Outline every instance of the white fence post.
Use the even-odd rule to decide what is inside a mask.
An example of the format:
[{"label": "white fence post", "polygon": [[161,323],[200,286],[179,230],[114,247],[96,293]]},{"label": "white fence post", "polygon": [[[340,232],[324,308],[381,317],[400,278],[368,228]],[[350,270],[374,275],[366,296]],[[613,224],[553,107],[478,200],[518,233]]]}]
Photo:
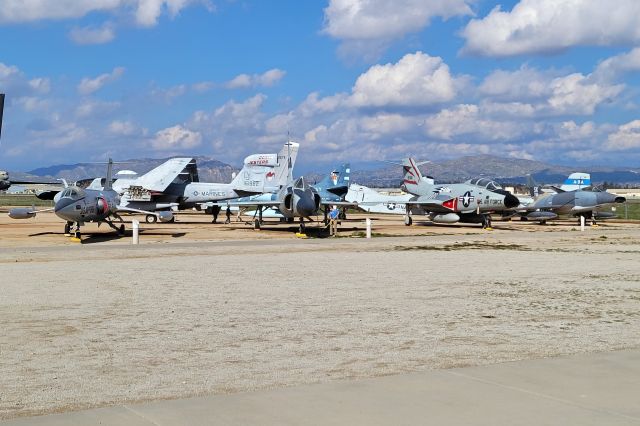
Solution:
[{"label": "white fence post", "polygon": [[139,221],[137,220],[132,220],[132,227],[133,235],[132,244],[134,245],[138,245],[139,243]]},{"label": "white fence post", "polygon": [[580,218],[580,226],[582,233],[585,229],[585,217],[581,215]]},{"label": "white fence post", "polygon": [[372,223],[371,219],[367,217],[366,220],[366,238],[369,239],[371,238],[371,227]]}]

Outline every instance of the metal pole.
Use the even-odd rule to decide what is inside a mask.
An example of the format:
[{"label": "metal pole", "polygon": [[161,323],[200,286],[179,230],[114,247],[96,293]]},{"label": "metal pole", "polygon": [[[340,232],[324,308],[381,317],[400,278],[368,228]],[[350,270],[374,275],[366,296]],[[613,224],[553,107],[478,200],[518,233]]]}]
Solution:
[{"label": "metal pole", "polygon": [[133,237],[132,242],[133,245],[138,245],[139,243],[139,221],[137,220],[132,220],[132,233]]},{"label": "metal pole", "polygon": [[366,238],[369,239],[371,238],[371,227],[372,223],[371,219],[367,217],[366,220]]}]

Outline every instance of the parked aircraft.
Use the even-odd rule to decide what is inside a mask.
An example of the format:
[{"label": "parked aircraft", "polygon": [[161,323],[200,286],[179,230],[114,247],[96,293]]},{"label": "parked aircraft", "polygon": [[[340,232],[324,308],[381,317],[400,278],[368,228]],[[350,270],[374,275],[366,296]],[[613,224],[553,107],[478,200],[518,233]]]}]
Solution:
[{"label": "parked aircraft", "polygon": [[162,221],[170,221],[173,216],[172,212],[153,212],[121,206],[120,201],[120,195],[111,187],[113,163],[110,158],[108,165],[104,187],[99,189],[83,189],[76,186],[68,187],[56,196],[56,201],[53,209],[35,210],[31,208],[14,208],[9,211],[9,216],[14,219],[26,219],[34,217],[39,213],[53,210],[57,216],[66,221],[64,230],[66,235],[70,235],[72,226],[76,225],[74,235],[78,240],[81,236],[80,227],[88,222],[106,223],[120,235],[124,235],[124,227],[122,223],[119,228],[113,223],[112,219],[122,220],[118,213],[131,213],[152,214]]},{"label": "parked aircraft", "polygon": [[[218,201],[256,194],[268,193],[279,190],[286,182],[287,168],[286,160],[287,156],[295,163],[299,144],[292,142],[286,142],[279,154],[254,154],[245,158],[243,168],[234,178],[231,183],[215,183],[199,182],[196,161],[192,158],[173,158],[145,174],[141,176],[129,176],[116,180],[112,187],[122,196],[121,206],[146,211],[182,210],[205,205]],[[148,214],[146,220],[150,223],[155,222],[158,216],[154,214]]]},{"label": "parked aircraft", "polygon": [[[349,188],[350,172],[350,165],[347,163],[333,169],[320,181],[310,186],[320,195],[322,201],[327,202],[342,202]],[[270,194],[262,194],[238,199],[237,201],[273,201],[278,197],[275,192]],[[276,206],[262,209],[262,217],[286,219]],[[232,211],[240,211],[240,214],[254,216],[254,218],[258,215],[258,211],[239,207],[233,207]],[[341,218],[346,218],[343,212]]]},{"label": "parked aircraft", "polygon": [[271,200],[265,200],[261,201],[255,200],[243,201],[237,200],[218,203],[221,206],[253,208],[257,210],[257,217],[254,221],[254,228],[260,229],[263,217],[262,214],[265,209],[272,208],[277,208],[284,218],[292,221],[299,218],[299,232],[304,234],[305,228],[304,218],[312,221],[311,216],[317,215],[320,210],[324,210],[325,220],[331,205],[342,206],[351,206],[354,204],[341,201],[331,201],[323,200],[319,192],[305,181],[304,177],[300,177],[294,180],[292,175],[293,163],[288,161],[287,176],[288,174],[287,184],[280,189]]},{"label": "parked aircraft", "polygon": [[[416,196],[416,198],[406,202],[406,206],[418,207],[426,211],[432,221],[438,223],[453,223],[458,222],[482,224],[483,228],[491,227],[491,218],[490,213],[502,211],[514,208],[520,204],[517,198],[495,182],[487,179],[476,179],[464,183],[440,185],[434,184],[432,179],[423,177],[414,159],[408,158],[403,160],[402,164],[404,172],[403,190]],[[405,225],[412,225],[411,208],[405,216]]]},{"label": "parked aircraft", "polygon": [[[384,195],[375,190],[365,186],[356,184],[351,184],[345,197],[345,201],[356,203],[359,209],[372,213],[394,214],[401,215],[406,215],[407,211],[407,202],[417,197],[411,194],[393,195]],[[426,213],[416,206],[412,210],[412,214],[424,214]]]},{"label": "parked aircraft", "polygon": [[[541,223],[558,218],[561,214],[576,217],[583,217],[591,220],[594,225],[598,219],[606,219],[615,217],[614,213],[602,211],[607,207],[626,202],[626,198],[591,187],[590,175],[582,173],[574,173],[568,177],[563,186],[559,188],[551,187],[556,192],[539,193],[534,181],[530,182],[534,184],[530,188],[532,195],[536,195],[533,202],[525,207],[516,208],[523,220],[537,221]],[[577,186],[579,189],[567,191],[561,188],[572,188]],[[581,187],[588,183],[589,187]]]}]

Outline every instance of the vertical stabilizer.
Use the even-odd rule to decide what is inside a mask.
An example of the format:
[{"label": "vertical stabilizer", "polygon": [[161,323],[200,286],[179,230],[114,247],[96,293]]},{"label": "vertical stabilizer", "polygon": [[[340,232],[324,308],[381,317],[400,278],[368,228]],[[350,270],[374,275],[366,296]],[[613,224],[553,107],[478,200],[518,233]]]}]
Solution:
[{"label": "vertical stabilizer", "polygon": [[404,172],[402,188],[407,192],[416,195],[424,195],[432,185],[428,182],[433,181],[424,178],[417,166],[427,163],[425,162],[418,163],[411,157],[402,160],[403,172]]},{"label": "vertical stabilizer", "polygon": [[322,198],[331,198],[331,194],[332,194],[341,198],[348,192],[350,180],[350,163],[347,163],[335,168],[320,181],[313,186],[320,194]]},{"label": "vertical stabilizer", "polygon": [[561,186],[560,189],[564,191],[574,191],[582,189],[591,186],[591,179],[590,174],[586,173],[571,173],[565,181]]},{"label": "vertical stabilizer", "polygon": [[113,168],[113,161],[110,157],[108,163],[107,168],[107,172],[104,186],[103,187],[105,191],[108,190],[112,190],[112,186]]},{"label": "vertical stabilizer", "polygon": [[536,198],[539,194],[540,196],[540,188],[535,181],[532,175],[528,173],[527,178],[527,188],[531,197]]}]

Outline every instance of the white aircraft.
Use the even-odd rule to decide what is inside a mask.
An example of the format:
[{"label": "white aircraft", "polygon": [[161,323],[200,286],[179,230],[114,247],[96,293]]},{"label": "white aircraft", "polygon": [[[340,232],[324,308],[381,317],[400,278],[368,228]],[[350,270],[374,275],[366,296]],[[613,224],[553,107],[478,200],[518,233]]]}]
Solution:
[{"label": "white aircraft", "polygon": [[[296,160],[299,144],[292,142],[286,142],[279,154],[254,154],[245,158],[243,168],[234,178],[231,183],[213,183],[199,182],[196,163],[193,158],[177,158],[171,159],[140,177],[131,178],[130,176],[115,181],[113,187],[122,197],[121,205],[143,210],[181,210],[195,207],[200,208],[207,203],[278,191],[287,182],[287,157],[291,158],[292,164]],[[147,215],[147,222],[154,222],[157,216]]]}]

